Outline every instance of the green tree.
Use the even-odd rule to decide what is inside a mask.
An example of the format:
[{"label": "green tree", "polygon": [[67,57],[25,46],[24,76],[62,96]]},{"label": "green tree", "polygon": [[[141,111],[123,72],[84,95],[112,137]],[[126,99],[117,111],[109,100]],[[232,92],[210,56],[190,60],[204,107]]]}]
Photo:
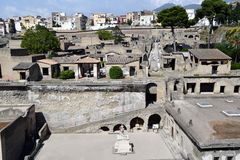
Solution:
[{"label": "green tree", "polygon": [[112,29],[112,33],[115,45],[116,44],[120,43],[125,40],[123,39],[125,36],[122,32],[120,28],[117,26]]},{"label": "green tree", "polygon": [[15,22],[13,19],[10,19],[9,24],[9,33],[12,34],[16,33]]},{"label": "green tree", "polygon": [[238,25],[240,20],[240,2],[236,2],[236,3],[235,5],[231,4],[229,6],[229,12],[230,10],[229,14],[230,12],[228,19],[228,24],[231,25]]},{"label": "green tree", "polygon": [[130,27],[132,25],[132,21],[133,20],[129,19],[128,18],[127,23]]},{"label": "green tree", "polygon": [[174,29],[177,27],[189,27],[188,18],[188,16],[185,9],[182,7],[178,6],[174,6],[174,7],[162,10],[158,15],[158,19],[157,21],[164,27],[170,27],[171,29],[172,34],[173,38],[174,51],[176,51],[176,38]]},{"label": "green tree", "polygon": [[226,40],[220,44],[216,45],[217,48],[228,55],[234,59],[234,62],[237,63],[238,63],[240,59],[240,54],[239,56],[240,52],[240,27],[238,27],[236,28],[230,29],[226,34]]},{"label": "green tree", "polygon": [[109,75],[111,79],[122,79],[123,77],[123,72],[121,68],[117,66],[112,66],[114,67],[111,67],[109,71]]},{"label": "green tree", "polygon": [[224,0],[204,0],[201,5],[202,7],[202,8],[197,10],[196,13],[196,18],[197,20],[201,19],[205,17],[209,20],[209,24],[208,39],[208,48],[210,48],[211,38],[212,33],[213,29],[213,25],[214,21],[218,22],[219,24],[223,24],[225,23],[227,19],[227,15],[229,15],[229,8],[227,4]]},{"label": "green tree", "polygon": [[96,33],[98,36],[100,40],[112,40],[113,38],[113,36],[111,32],[106,30],[99,30],[101,31],[97,31]]},{"label": "green tree", "polygon": [[36,29],[29,29],[25,32],[21,45],[22,48],[26,48],[29,52],[31,54],[35,54],[46,53],[49,51],[58,51],[60,48],[60,43],[56,36],[46,28],[42,26],[36,26]]},{"label": "green tree", "polygon": [[124,35],[118,26],[114,27],[111,31],[104,30],[100,30],[95,33],[98,35],[98,36],[100,40],[114,40],[114,43],[117,44],[123,41]]}]

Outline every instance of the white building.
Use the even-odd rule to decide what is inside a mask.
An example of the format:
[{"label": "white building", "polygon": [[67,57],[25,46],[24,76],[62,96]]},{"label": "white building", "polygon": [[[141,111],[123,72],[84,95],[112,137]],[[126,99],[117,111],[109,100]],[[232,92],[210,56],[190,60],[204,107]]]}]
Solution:
[{"label": "white building", "polygon": [[0,37],[2,35],[3,37],[6,33],[6,29],[5,22],[4,21],[0,21]]},{"label": "white building", "polygon": [[86,29],[87,17],[85,16],[81,13],[77,13],[72,16],[66,16],[66,14],[62,12],[53,12],[52,15],[52,26],[53,30],[84,30]]},{"label": "white building", "polygon": [[141,11],[140,20],[140,26],[151,26],[152,24],[153,19],[154,21],[154,16],[153,12],[147,11],[143,11],[142,13]]},{"label": "white building", "polygon": [[188,18],[189,20],[193,20],[195,17],[195,10],[193,9],[186,9],[187,15],[188,13]]},{"label": "white building", "polygon": [[[198,23],[194,26],[201,26],[206,27],[210,25],[210,22],[209,21],[206,17],[202,19],[198,21]],[[213,23],[213,26],[218,26],[218,24],[215,20]]]}]

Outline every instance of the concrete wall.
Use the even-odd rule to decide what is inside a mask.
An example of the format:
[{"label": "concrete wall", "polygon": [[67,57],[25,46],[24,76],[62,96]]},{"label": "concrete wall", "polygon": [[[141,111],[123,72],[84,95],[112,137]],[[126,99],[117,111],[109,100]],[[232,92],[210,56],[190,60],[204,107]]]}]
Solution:
[{"label": "concrete wall", "polygon": [[[168,114],[166,114],[166,118],[164,122],[164,130],[167,134],[173,141],[173,145],[177,146],[181,153],[186,159],[189,158],[192,160],[213,160],[214,157],[220,157],[220,160],[226,160],[227,156],[233,156],[235,159],[232,160],[238,160],[239,157],[240,159],[240,151],[238,150],[228,150],[226,151],[217,149],[214,151],[201,151],[196,147],[185,133],[178,125],[174,120],[173,117]],[[173,130],[173,138],[172,135],[172,128]]]},{"label": "concrete wall", "polygon": [[[185,89],[187,89],[187,83],[196,83],[195,92],[193,93],[188,92],[188,94],[200,94],[200,84],[203,83],[215,83],[214,87],[214,91],[213,94],[220,94],[220,86],[225,86],[225,90],[224,94],[227,95],[233,95],[234,93],[234,86],[240,85],[240,82],[238,77],[234,78],[234,77],[229,78],[225,77],[227,78],[222,77],[218,78],[216,77],[217,78],[211,77],[213,78],[206,78],[197,77],[193,78],[184,78],[185,84]],[[235,93],[235,95],[239,95],[239,93]]]},{"label": "concrete wall", "polygon": [[[200,75],[212,75],[212,65],[202,65],[200,64],[201,62],[194,68],[193,74],[195,75],[199,74]],[[219,75],[228,74],[230,73],[231,66],[231,62],[230,60],[227,64],[223,64],[218,66],[217,70],[217,74]]]},{"label": "concrete wall", "polygon": [[14,67],[21,62],[32,62],[32,56],[11,56],[11,49],[7,48],[1,48],[0,51],[0,61],[2,72],[2,79],[5,80],[19,80],[20,77],[19,76],[18,72],[14,72],[12,68]]},{"label": "concrete wall", "polygon": [[15,160],[20,159],[21,155],[24,151],[25,145],[31,142],[28,142],[34,140],[33,137],[35,135],[36,129],[35,110],[34,106],[33,106],[25,112],[28,112],[23,116],[21,116],[16,119],[0,132],[1,137],[2,155],[2,160]]},{"label": "concrete wall", "polygon": [[177,146],[177,147],[185,158],[189,157],[190,156],[196,160],[200,159],[201,155],[201,154],[196,147],[182,130],[175,122],[172,116],[166,114],[166,119],[164,122],[164,130],[167,134],[173,141],[173,145]]}]

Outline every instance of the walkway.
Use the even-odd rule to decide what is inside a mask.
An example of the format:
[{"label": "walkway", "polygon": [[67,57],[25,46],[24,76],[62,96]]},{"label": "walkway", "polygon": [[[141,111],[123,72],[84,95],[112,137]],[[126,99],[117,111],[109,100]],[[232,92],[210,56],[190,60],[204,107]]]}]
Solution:
[{"label": "walkway", "polygon": [[173,160],[175,156],[173,156],[171,152],[165,144],[163,140],[161,135],[151,132],[152,133],[147,133],[141,132],[143,133],[129,133],[130,140],[134,145],[135,154],[122,155],[114,154],[112,152],[112,148],[116,140],[116,134],[109,134],[105,133],[99,134],[55,134],[51,136],[49,140],[45,142],[45,144],[38,155],[36,160],[67,160],[65,159],[74,160]]}]

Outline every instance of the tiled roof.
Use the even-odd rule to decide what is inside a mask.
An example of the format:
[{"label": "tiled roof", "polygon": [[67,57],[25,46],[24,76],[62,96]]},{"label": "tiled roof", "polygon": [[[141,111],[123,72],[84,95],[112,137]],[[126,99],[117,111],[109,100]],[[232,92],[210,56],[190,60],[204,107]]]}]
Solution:
[{"label": "tiled roof", "polygon": [[31,68],[35,63],[28,63],[22,62],[20,63],[14,67],[13,66],[13,70],[27,70]]},{"label": "tiled roof", "polygon": [[59,63],[62,64],[73,64],[77,63],[78,59],[80,59],[84,56],[80,56],[72,55],[74,56],[70,56],[58,57],[53,57],[53,61],[54,60]]},{"label": "tiled roof", "polygon": [[43,60],[38,60],[37,62],[51,65],[55,65],[59,63],[58,62],[52,59],[41,59]]},{"label": "tiled roof", "polygon": [[107,59],[107,64],[126,64],[131,63],[137,61],[139,61],[139,58],[141,57],[135,56],[119,55],[116,55],[112,56],[108,56]]},{"label": "tiled roof", "polygon": [[190,49],[189,52],[193,54],[195,56],[200,60],[231,60],[231,57],[228,56],[219,50],[217,49]]},{"label": "tiled roof", "polygon": [[81,59],[79,59],[78,58],[77,63],[82,63],[89,64],[93,64],[100,63],[100,61],[94,58],[89,57],[85,57]]}]

